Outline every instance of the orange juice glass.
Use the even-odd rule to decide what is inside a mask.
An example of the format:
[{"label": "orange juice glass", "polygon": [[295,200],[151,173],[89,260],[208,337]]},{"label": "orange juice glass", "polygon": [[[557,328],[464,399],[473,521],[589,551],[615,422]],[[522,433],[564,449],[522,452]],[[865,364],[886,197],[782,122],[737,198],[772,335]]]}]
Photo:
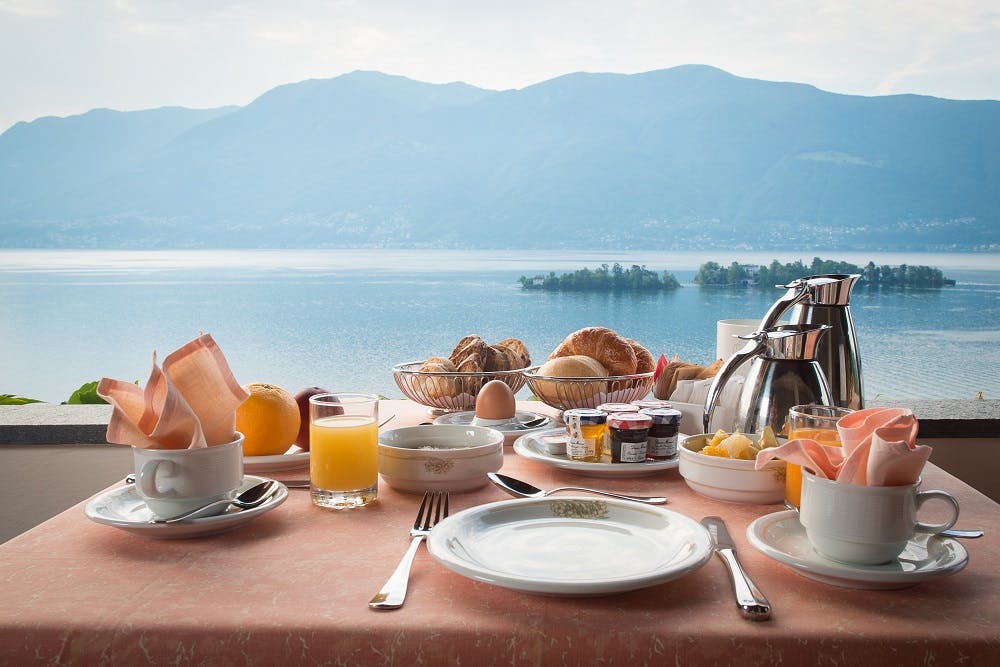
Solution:
[{"label": "orange juice glass", "polygon": [[310,482],[312,502],[317,506],[334,509],[342,509],[364,506],[378,499],[378,396],[358,393],[319,394],[310,398]]},{"label": "orange juice glass", "polygon": [[[824,445],[840,447],[841,443],[836,426],[838,419],[854,411],[846,408],[818,405],[799,405],[790,409],[787,422],[789,440],[802,438],[814,440]],[[789,463],[786,466],[786,505],[796,508],[800,507],[801,497],[802,475],[800,466]]]}]

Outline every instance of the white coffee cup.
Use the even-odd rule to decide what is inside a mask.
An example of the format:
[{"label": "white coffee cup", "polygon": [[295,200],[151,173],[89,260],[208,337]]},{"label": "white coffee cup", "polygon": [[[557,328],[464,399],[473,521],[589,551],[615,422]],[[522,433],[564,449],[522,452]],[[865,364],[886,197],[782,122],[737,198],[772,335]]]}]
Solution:
[{"label": "white coffee cup", "polygon": [[[803,468],[803,484],[799,519],[813,548],[822,555],[835,560],[851,564],[877,565],[890,562],[902,552],[915,533],[937,533],[952,527],[959,516],[959,504],[956,498],[947,492],[937,490],[917,491],[920,482],[903,486],[864,486],[828,480],[817,476]],[[943,500],[950,505],[951,514],[949,520],[936,524],[930,524],[917,521],[917,512],[924,503],[934,498]]]},{"label": "white coffee cup", "polygon": [[[242,447],[244,436],[237,432],[235,440],[229,443],[201,448],[181,449],[150,449],[133,447],[136,478],[135,488],[156,518],[169,518],[196,509],[214,501],[234,498],[244,479]],[[215,513],[221,513],[226,507],[221,505]]]},{"label": "white coffee cup", "polygon": [[747,335],[756,332],[761,320],[741,319],[724,319],[717,322],[716,358],[727,359],[745,346],[748,341],[737,338],[738,335]]}]

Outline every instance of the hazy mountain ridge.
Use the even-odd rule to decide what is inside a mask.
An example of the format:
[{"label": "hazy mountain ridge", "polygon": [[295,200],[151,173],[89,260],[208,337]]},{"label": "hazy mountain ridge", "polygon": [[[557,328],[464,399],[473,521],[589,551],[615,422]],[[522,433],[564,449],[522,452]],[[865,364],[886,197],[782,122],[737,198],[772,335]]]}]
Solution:
[{"label": "hazy mountain ridge", "polygon": [[967,102],[917,96],[862,97],[830,94],[807,85],[743,79],[706,66],[688,66],[634,75],[572,73],[519,90],[489,91],[462,84],[436,85],[367,71],[279,86],[244,107],[202,111],[167,109],[138,112],[92,112],[77,117],[20,123],[0,136],[0,247],[207,247],[353,245],[472,247],[623,247],[701,248],[722,246],[929,249],[973,249],[1000,245],[1000,101]]}]

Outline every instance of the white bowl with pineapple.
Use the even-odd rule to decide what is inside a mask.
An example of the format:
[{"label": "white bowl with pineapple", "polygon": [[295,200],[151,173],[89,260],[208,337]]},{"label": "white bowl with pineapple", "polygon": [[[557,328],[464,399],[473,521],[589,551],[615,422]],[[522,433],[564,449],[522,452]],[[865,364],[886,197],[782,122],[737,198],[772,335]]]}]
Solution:
[{"label": "white bowl with pineapple", "polygon": [[777,446],[777,441],[772,430],[767,426],[761,434],[728,433],[720,430],[713,434],[704,434],[687,437],[683,440],[679,449],[679,472],[691,489],[702,495],[724,501],[747,504],[778,504],[783,502],[785,490],[785,462],[778,460],[771,461],[761,470],[755,470],[755,457],[762,448]]}]

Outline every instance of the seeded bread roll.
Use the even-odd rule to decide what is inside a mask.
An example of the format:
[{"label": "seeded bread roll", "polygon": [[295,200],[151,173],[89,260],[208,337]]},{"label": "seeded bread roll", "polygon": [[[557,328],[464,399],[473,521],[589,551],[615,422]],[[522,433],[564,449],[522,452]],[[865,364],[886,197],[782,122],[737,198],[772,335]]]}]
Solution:
[{"label": "seeded bread roll", "polygon": [[629,375],[636,373],[637,361],[635,352],[627,340],[612,330],[604,327],[586,327],[570,334],[550,355],[548,359],[577,355],[589,356],[599,361],[611,376]]}]

